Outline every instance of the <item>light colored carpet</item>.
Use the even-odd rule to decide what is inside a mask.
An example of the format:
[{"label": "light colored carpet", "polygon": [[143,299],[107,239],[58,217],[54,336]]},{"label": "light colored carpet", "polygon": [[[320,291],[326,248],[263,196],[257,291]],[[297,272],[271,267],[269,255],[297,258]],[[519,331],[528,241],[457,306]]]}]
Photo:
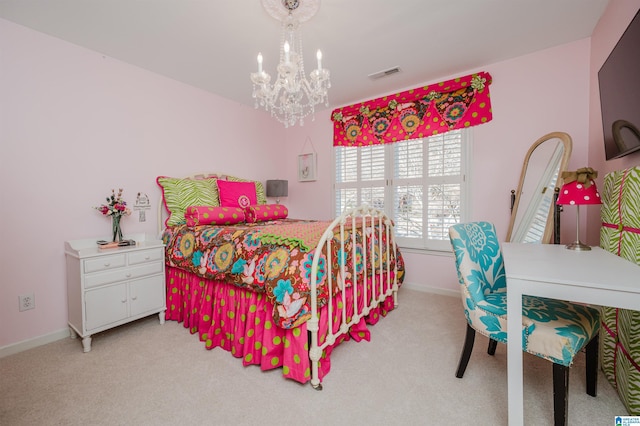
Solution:
[{"label": "light colored carpet", "polygon": [[[478,334],[470,362],[463,379],[454,378],[465,331],[465,322],[460,299],[401,288],[398,308],[372,328],[372,342],[347,342],[333,351],[331,372],[325,377],[323,392],[282,378],[280,370],[262,372],[257,366],[243,367],[241,361],[222,349],[206,350],[203,343],[180,324],[170,321],[161,326],[156,315],[94,336],[92,352],[83,353],[80,339],[65,339],[0,359],[0,425],[257,425],[319,425],[460,424],[507,425],[506,347],[500,344],[495,356],[486,355],[488,340]],[[585,391],[584,354],[580,354],[571,370],[569,410],[569,423],[575,425],[613,425],[615,415],[627,415],[614,390],[600,371],[597,398],[589,397]],[[525,424],[530,425],[552,425],[552,394],[551,363],[525,353]]]}]

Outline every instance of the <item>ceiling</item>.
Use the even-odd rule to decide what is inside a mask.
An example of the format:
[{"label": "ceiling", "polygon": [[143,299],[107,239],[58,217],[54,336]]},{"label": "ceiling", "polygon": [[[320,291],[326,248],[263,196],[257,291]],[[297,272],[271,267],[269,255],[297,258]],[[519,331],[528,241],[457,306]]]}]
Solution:
[{"label": "ceiling", "polygon": [[[320,47],[323,53],[323,67],[330,69],[332,86],[329,92],[331,107],[341,106],[466,72],[480,71],[487,65],[590,36],[609,0],[322,0],[317,13],[301,26],[307,74],[316,65],[315,52]],[[0,0],[0,17],[117,59],[248,105],[254,105],[249,74],[257,70],[257,54],[262,51],[265,71],[274,75],[281,35],[279,22],[268,14],[257,0]],[[367,75],[398,66],[401,72],[374,81]]]}]

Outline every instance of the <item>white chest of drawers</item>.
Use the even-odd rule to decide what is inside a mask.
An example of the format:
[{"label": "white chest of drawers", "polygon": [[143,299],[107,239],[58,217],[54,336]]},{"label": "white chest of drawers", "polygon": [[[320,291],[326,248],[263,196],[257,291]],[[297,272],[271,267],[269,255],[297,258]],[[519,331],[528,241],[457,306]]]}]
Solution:
[{"label": "white chest of drawers", "polygon": [[72,337],[81,336],[84,352],[89,352],[91,348],[92,335],[97,333],[152,314],[159,314],[160,324],[164,324],[166,305],[165,282],[164,246],[162,241],[140,235],[132,237],[138,243],[134,246],[102,250],[97,247],[96,239],[66,241],[65,249],[67,280],[68,322]]}]

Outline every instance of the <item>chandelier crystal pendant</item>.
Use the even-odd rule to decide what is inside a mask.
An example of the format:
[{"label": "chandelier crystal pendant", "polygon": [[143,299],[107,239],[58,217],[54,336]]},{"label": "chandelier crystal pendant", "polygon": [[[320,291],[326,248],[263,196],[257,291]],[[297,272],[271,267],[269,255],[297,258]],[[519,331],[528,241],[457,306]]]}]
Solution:
[{"label": "chandelier crystal pendant", "polygon": [[263,70],[263,57],[260,52],[257,57],[258,65],[258,71],[250,75],[253,86],[253,97],[255,101],[255,108],[262,107],[287,127],[294,126],[297,122],[302,126],[304,122],[304,118],[315,112],[315,106],[323,103],[325,107],[329,107],[328,98],[328,91],[330,87],[329,70],[322,68],[322,54],[319,49],[316,54],[317,62],[317,68],[310,73],[308,80],[305,74],[302,47],[302,41],[299,28],[301,23],[307,20],[315,14],[319,6],[319,0],[262,0],[262,5],[269,14],[282,22],[282,37],[280,45],[280,59],[277,69],[277,79],[271,84],[271,76]]}]

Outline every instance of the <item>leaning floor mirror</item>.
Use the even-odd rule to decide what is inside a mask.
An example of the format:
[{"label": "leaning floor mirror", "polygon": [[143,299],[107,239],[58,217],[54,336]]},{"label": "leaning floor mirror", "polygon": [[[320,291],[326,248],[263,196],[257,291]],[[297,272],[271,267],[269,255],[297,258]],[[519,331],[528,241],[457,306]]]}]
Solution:
[{"label": "leaning floor mirror", "polygon": [[506,241],[510,242],[533,243],[549,243],[553,234],[554,226],[555,188],[560,185],[559,177],[566,168],[572,149],[572,138],[565,132],[554,132],[546,135],[537,140],[530,148],[525,156],[512,210],[511,218],[507,234]]}]

